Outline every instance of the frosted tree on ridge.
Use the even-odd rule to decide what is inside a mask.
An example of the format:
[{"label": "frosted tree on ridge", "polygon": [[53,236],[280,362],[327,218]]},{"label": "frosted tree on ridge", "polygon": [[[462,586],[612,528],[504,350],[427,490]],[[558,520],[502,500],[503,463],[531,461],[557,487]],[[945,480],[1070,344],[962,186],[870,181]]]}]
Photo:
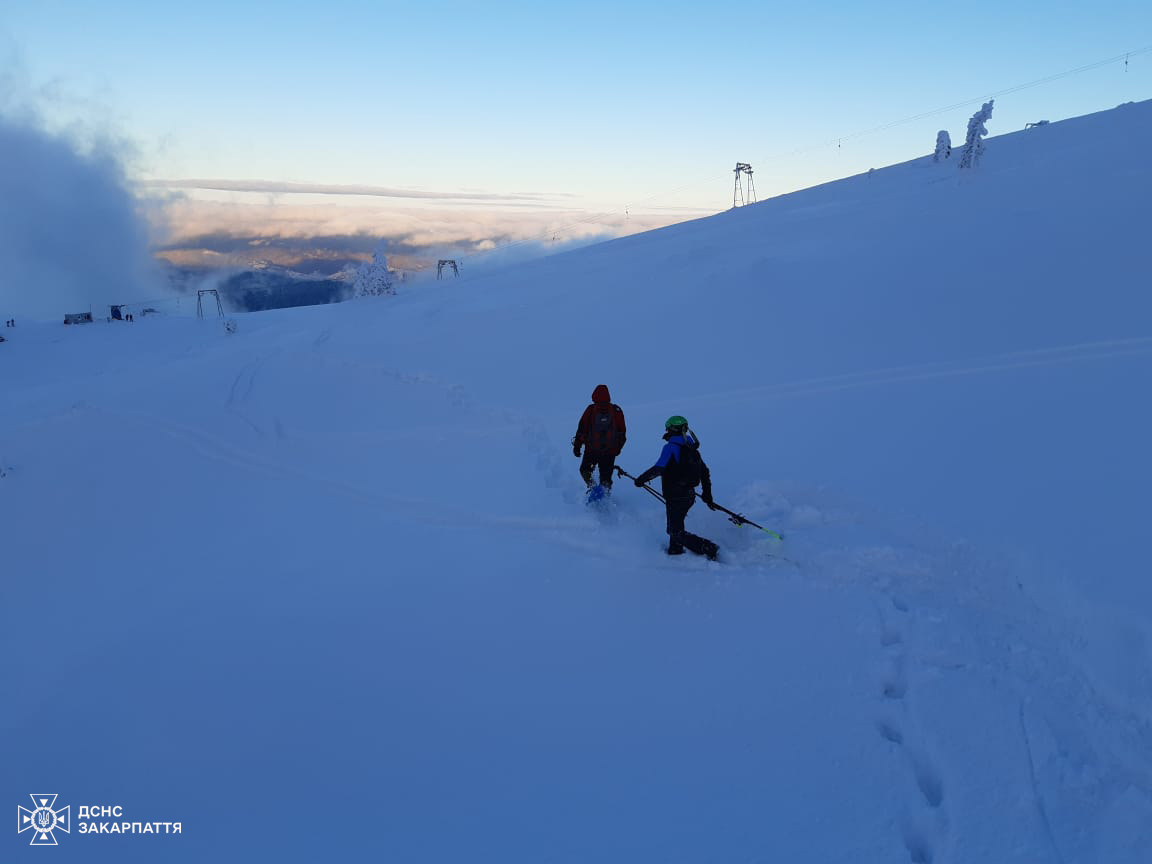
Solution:
[{"label": "frosted tree on ridge", "polygon": [[937,135],[935,153],[934,151],[933,162],[938,162],[942,159],[948,159],[951,154],[951,142],[949,133],[945,130],[940,130]]},{"label": "frosted tree on ridge", "polygon": [[973,115],[968,124],[966,141],[962,151],[959,163],[959,168],[970,168],[976,166],[984,151],[983,137],[988,134],[986,124],[993,110],[994,100],[990,100],[982,105],[980,111]]},{"label": "frosted tree on ridge", "polygon": [[374,252],[372,261],[364,264],[357,270],[353,287],[353,297],[359,297],[391,295],[395,292],[387,264],[387,257],[385,253],[385,244],[381,243]]}]

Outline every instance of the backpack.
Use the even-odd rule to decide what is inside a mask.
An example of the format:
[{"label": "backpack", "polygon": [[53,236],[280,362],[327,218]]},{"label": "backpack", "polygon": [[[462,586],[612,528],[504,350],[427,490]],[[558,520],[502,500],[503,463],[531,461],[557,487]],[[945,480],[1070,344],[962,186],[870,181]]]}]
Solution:
[{"label": "backpack", "polygon": [[614,405],[596,405],[596,409],[589,421],[589,426],[586,438],[587,448],[590,452],[599,453],[615,453],[618,449],[618,431],[614,416],[616,409]]},{"label": "backpack", "polygon": [[679,446],[679,458],[674,461],[670,460],[664,469],[664,478],[671,483],[694,489],[701,482],[703,474],[702,468],[703,461],[700,455],[698,443],[686,443]]}]

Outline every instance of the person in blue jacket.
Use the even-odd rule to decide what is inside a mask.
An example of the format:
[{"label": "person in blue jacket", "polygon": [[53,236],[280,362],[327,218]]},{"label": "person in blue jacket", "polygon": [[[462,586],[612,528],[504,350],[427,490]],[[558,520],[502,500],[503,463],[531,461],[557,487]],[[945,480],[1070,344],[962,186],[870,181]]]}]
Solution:
[{"label": "person in blue jacket", "polygon": [[638,488],[659,475],[665,502],[669,543],[667,550],[669,555],[683,554],[685,548],[715,561],[719,547],[713,542],[685,530],[685,519],[696,498],[695,486],[701,486],[700,498],[711,509],[715,509],[712,496],[710,472],[699,453],[700,442],[690,430],[686,418],[675,414],[666,421],[664,438],[666,442],[656,463],[636,478],[634,483]]}]

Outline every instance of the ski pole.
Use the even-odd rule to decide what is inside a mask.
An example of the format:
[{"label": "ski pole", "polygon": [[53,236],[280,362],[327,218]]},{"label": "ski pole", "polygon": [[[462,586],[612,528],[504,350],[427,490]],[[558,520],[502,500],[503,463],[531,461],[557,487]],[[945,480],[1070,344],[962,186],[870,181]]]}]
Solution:
[{"label": "ski pole", "polygon": [[[640,486],[653,496],[663,503],[665,502],[665,498],[659,493],[646,484]],[[615,469],[619,477],[626,477],[635,481],[635,477],[627,472],[619,466],[614,466]]]},{"label": "ski pole", "polygon": [[[737,526],[749,525],[766,533],[779,541],[783,541],[783,535],[760,525],[742,515],[713,502],[711,507],[728,515],[728,520]],[[642,484],[642,488],[658,500],[664,503],[666,498],[646,484]],[[613,466],[619,477],[625,477],[634,480],[637,479],[619,466]],[[694,493],[699,498],[699,493]]]},{"label": "ski pole", "polygon": [[782,535],[776,532],[766,528],[739,514],[713,502],[710,506],[727,514],[730,522],[738,526],[747,525],[757,528],[778,540],[782,541],[784,539]]}]

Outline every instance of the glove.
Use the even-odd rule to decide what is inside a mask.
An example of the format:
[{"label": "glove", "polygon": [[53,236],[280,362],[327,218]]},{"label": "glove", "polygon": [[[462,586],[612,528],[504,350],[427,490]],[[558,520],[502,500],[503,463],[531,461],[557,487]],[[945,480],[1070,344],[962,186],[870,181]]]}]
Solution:
[{"label": "glove", "polygon": [[634,485],[637,487],[643,487],[645,482],[638,477],[634,479]]},{"label": "glove", "polygon": [[573,444],[573,450],[574,456],[579,457],[581,456],[581,445],[577,444]]},{"label": "glove", "polygon": [[709,508],[709,509],[714,511],[717,509],[710,491],[701,494],[701,499]]}]

